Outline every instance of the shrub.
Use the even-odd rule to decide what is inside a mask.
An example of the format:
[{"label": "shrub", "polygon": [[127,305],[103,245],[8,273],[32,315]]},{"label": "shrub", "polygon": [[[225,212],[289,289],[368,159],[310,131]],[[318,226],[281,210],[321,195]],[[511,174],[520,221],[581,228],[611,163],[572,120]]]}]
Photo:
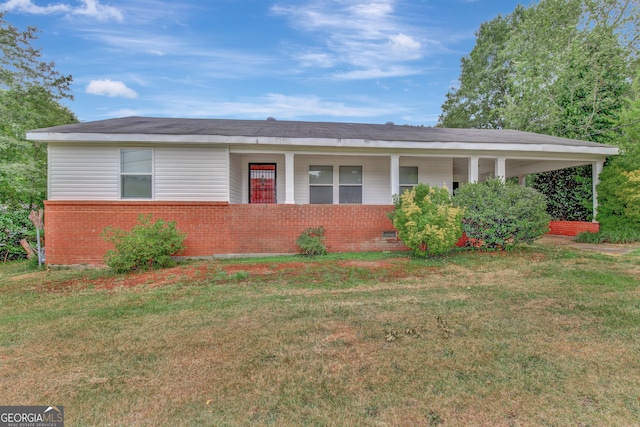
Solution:
[{"label": "shrub", "polygon": [[576,237],[576,241],[580,243],[591,243],[595,244],[602,243],[612,243],[619,244],[640,242],[640,229],[629,227],[623,227],[613,230],[602,230],[597,233],[586,232],[578,234]]},{"label": "shrub", "polygon": [[547,211],[554,220],[579,221],[589,221],[593,218],[592,183],[591,166],[581,166],[531,175],[528,181],[532,187],[544,195],[547,203]]},{"label": "shrub", "polygon": [[175,265],[174,260],[170,257],[183,251],[184,247],[183,242],[187,235],[177,230],[175,221],[164,222],[161,218],[152,224],[152,214],[146,215],[138,215],[137,223],[129,232],[109,226],[103,230],[102,236],[106,241],[114,244],[116,250],[109,250],[104,257],[105,263],[117,272],[128,272],[136,270],[141,271],[163,268]]},{"label": "shrub", "polygon": [[444,188],[432,187],[426,184],[419,184],[412,191],[407,190],[402,194],[394,197],[395,209],[388,214],[398,232],[398,236],[407,247],[417,256],[439,256],[451,251],[462,234],[462,217],[463,209],[453,206],[448,190]]},{"label": "shrub", "polygon": [[321,255],[325,255],[327,252],[326,247],[324,244],[324,227],[321,226],[317,228],[307,228],[300,234],[296,240],[296,244],[303,254],[308,256]]},{"label": "shrub", "polygon": [[456,205],[465,208],[465,213],[463,221],[463,229],[468,238],[489,249],[509,249],[521,243],[531,243],[547,231],[550,219],[549,215],[546,211],[546,204],[544,196],[534,189],[510,183],[505,183],[498,179],[493,178],[484,182],[465,184],[457,190],[453,199]]},{"label": "shrub", "polygon": [[624,230],[630,228],[640,232],[640,149],[635,152],[627,153],[623,156],[614,159],[606,165],[600,176],[600,181],[597,187],[599,205],[597,219],[600,223],[601,230],[606,231]]},{"label": "shrub", "polygon": [[33,242],[35,239],[35,230],[32,224],[28,218],[30,212],[26,210],[14,210],[0,209],[0,261],[6,261],[23,259],[27,259],[27,254],[20,244],[20,239],[26,239]]},{"label": "shrub", "polygon": [[582,232],[577,234],[575,241],[579,243],[597,244],[603,242],[603,237],[602,233],[598,232]]}]

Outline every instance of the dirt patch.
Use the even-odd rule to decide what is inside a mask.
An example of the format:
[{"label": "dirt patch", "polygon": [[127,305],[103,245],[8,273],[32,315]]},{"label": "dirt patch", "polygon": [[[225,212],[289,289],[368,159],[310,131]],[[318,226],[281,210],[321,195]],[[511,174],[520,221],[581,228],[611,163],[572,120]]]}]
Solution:
[{"label": "dirt patch", "polygon": [[[213,261],[203,261],[184,264],[171,268],[160,270],[107,277],[92,277],[90,272],[67,279],[57,276],[65,273],[60,271],[43,271],[29,273],[14,277],[9,280],[15,283],[33,284],[40,289],[56,292],[91,288],[112,290],[122,288],[132,288],[140,286],[155,287],[170,285],[182,282],[196,283],[200,281],[233,279],[238,280],[233,276],[239,273],[246,273],[251,277],[266,277],[280,275],[299,274],[318,266],[321,262],[302,262],[298,261],[270,263],[225,262],[221,263]],[[392,263],[386,260],[374,261],[345,260],[334,263],[341,267],[366,269],[371,271],[382,270],[393,276],[402,275],[398,272],[405,263]]]}]

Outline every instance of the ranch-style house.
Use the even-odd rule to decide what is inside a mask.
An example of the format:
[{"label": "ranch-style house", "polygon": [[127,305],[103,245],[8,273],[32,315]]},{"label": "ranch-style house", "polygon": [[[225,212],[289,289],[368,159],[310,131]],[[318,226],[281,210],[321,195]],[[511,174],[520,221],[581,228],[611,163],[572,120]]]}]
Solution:
[{"label": "ranch-style house", "polygon": [[99,236],[105,227],[132,228],[139,214],[153,213],[154,219],[175,220],[179,229],[187,233],[185,257],[205,257],[256,254],[296,253],[295,239],[305,228],[324,226],[328,251],[376,251],[405,249],[386,215],[392,208],[392,196],[421,182],[453,189],[464,183],[481,181],[490,176],[523,179],[528,174],[592,164],[594,183],[594,210],[597,206],[596,185],[606,157],[618,154],[617,148],[595,143],[510,130],[454,129],[396,125],[289,121],[127,117],[39,129],[28,132],[27,139],[48,144],[48,199],[45,203],[46,262],[51,265],[100,264],[110,246]]}]

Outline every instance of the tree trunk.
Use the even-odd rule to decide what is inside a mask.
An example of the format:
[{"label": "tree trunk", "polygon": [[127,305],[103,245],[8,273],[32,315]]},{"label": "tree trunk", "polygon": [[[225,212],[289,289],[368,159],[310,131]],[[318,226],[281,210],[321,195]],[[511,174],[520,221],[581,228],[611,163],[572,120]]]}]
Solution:
[{"label": "tree trunk", "polygon": [[26,240],[27,239],[23,239],[19,241],[21,245],[27,253],[27,258],[30,259],[31,259],[36,256],[36,254],[29,244]]}]

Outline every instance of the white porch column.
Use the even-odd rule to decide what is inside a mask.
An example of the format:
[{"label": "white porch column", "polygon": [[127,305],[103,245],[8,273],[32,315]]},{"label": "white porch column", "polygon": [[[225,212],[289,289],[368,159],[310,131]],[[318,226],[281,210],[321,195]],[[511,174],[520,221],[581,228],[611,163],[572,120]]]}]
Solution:
[{"label": "white porch column", "polygon": [[604,162],[602,161],[592,162],[592,177],[593,185],[592,189],[593,193],[593,222],[596,222],[596,218],[598,209],[598,196],[596,187],[599,182],[599,176],[603,169]]},{"label": "white porch column", "polygon": [[469,159],[468,172],[468,182],[471,183],[477,183],[479,179],[479,157],[470,157]]},{"label": "white porch column", "polygon": [[393,154],[390,158],[390,171],[391,197],[396,194],[400,194],[399,171],[399,155]]},{"label": "white porch column", "polygon": [[518,178],[518,182],[520,186],[526,186],[526,175],[519,175]]},{"label": "white porch column", "polygon": [[295,204],[294,195],[294,153],[290,152],[285,152],[285,189],[286,187],[285,196],[285,204]]},{"label": "white porch column", "polygon": [[496,158],[495,161],[495,166],[494,173],[495,177],[500,179],[503,182],[505,182],[506,176],[506,158]]}]

